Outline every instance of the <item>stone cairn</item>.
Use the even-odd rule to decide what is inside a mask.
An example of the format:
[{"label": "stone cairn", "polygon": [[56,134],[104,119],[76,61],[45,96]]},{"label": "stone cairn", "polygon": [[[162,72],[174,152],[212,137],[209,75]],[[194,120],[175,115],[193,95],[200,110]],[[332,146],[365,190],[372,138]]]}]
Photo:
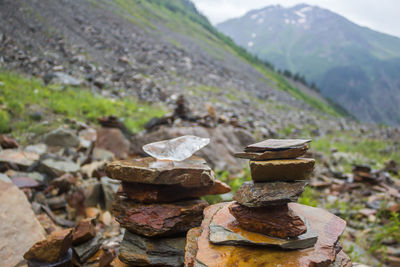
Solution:
[{"label": "stone cairn", "polygon": [[304,266],[351,266],[350,258],[341,250],[338,240],[345,228],[346,223],[338,217],[324,210],[295,203],[304,190],[315,163],[314,159],[298,158],[306,153],[310,140],[282,140],[270,139],[246,147],[244,152],[236,153],[237,157],[249,159],[252,181],[243,183],[234,196],[234,202],[222,203],[209,206],[204,211],[204,217],[201,227],[197,227],[188,231],[185,258],[185,266]]},{"label": "stone cairn", "polygon": [[[152,157],[112,162],[106,167],[106,172],[109,177],[122,181],[120,190],[117,194],[113,209],[117,221],[126,229],[119,253],[119,259],[123,262],[132,266],[183,266],[184,258],[184,249],[186,241],[186,234],[189,229],[200,225],[203,217],[203,209],[208,205],[206,201],[198,199],[202,196],[230,192],[229,186],[219,181],[215,180],[213,172],[203,159],[193,156],[182,161],[162,160]],[[169,151],[162,146],[162,150],[157,150],[158,146],[151,146],[149,151],[144,150],[151,155],[155,154],[161,159],[174,158],[167,155],[163,158],[163,153],[174,155],[185,154],[188,147],[180,146],[179,139],[176,144],[172,141],[172,147],[178,151]],[[196,140],[189,138],[183,142]],[[167,147],[171,147],[170,141]]]}]

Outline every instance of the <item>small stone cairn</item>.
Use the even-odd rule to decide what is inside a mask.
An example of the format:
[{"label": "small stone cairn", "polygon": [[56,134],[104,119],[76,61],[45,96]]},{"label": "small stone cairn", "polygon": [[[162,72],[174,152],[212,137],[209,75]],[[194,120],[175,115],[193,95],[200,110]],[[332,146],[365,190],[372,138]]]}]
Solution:
[{"label": "small stone cairn", "polygon": [[199,226],[203,218],[203,209],[208,205],[206,201],[199,199],[201,196],[231,192],[229,186],[219,181],[215,180],[213,172],[203,159],[191,155],[207,143],[197,137],[192,136],[179,138],[145,145],[144,150],[149,154],[156,157],[150,157],[121,161],[112,162],[106,167],[106,172],[109,177],[122,181],[120,190],[117,194],[113,209],[115,216],[120,225],[126,229],[120,249],[119,258],[122,262],[132,266],[183,266],[184,258],[184,249],[186,241],[186,234],[189,229]]},{"label": "small stone cairn", "polygon": [[348,256],[342,251],[338,241],[346,226],[345,221],[323,209],[310,207],[296,203],[306,186],[315,164],[314,159],[304,158],[298,158],[307,153],[309,140],[284,140],[270,139],[246,147],[244,152],[236,153],[236,157],[249,159],[252,181],[243,183],[236,193],[233,202],[221,203],[209,206],[204,211],[204,218],[200,227],[193,228],[188,232],[185,253],[185,267],[199,266],[219,267],[226,266],[351,266],[351,262]]}]

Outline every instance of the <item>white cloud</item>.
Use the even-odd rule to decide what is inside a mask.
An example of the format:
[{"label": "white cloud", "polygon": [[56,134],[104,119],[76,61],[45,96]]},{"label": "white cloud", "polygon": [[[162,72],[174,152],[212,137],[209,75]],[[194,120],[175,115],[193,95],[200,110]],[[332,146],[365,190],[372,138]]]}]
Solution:
[{"label": "white cloud", "polygon": [[321,7],[329,9],[339,14],[360,25],[369,27],[373,29],[395,35],[400,37],[400,15],[399,17],[400,4],[400,0],[312,0],[192,0],[200,11],[206,15],[214,25],[228,19],[238,17],[253,9],[258,9],[270,5],[275,5],[279,4],[286,7],[295,5],[301,3],[306,3],[312,5],[317,5]]}]

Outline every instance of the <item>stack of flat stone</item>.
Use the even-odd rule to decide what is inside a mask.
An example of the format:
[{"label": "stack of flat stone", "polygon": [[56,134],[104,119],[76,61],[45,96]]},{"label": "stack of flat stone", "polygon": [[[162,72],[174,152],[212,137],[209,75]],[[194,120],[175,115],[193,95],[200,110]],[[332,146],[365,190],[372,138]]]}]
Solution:
[{"label": "stack of flat stone", "polygon": [[291,238],[300,236],[307,232],[306,222],[289,208],[288,202],[297,202],[299,197],[303,192],[307,183],[306,181],[314,169],[315,159],[297,158],[303,155],[307,151],[308,147],[307,143],[312,140],[286,140],[270,139],[258,143],[247,146],[244,153],[238,153],[237,156],[250,159],[250,168],[253,181],[244,183],[235,194],[234,198],[237,202],[229,207],[231,213],[237,220],[242,228],[250,231],[259,233],[278,238]]},{"label": "stack of flat stone", "polygon": [[346,226],[346,222],[338,217],[324,210],[295,203],[304,190],[315,163],[314,159],[299,158],[307,152],[309,140],[279,140],[271,139],[245,147],[245,152],[237,153],[238,157],[250,159],[250,168],[253,181],[244,183],[235,194],[233,202],[221,203],[209,206],[204,211],[204,218],[200,227],[194,228],[188,232],[185,254],[185,266],[301,266],[351,266],[351,262],[348,256],[342,251],[338,241]]},{"label": "stack of flat stone", "polygon": [[117,220],[126,230],[120,249],[119,258],[122,262],[134,266],[182,266],[184,259],[185,235],[189,229],[200,225],[203,218],[203,209],[208,205],[206,201],[198,199],[202,196],[214,194],[221,194],[230,192],[229,186],[219,181],[215,180],[213,172],[203,159],[194,156],[182,161],[159,160],[151,157],[132,160],[111,162],[107,167],[106,171],[108,176],[122,181],[113,209]]}]

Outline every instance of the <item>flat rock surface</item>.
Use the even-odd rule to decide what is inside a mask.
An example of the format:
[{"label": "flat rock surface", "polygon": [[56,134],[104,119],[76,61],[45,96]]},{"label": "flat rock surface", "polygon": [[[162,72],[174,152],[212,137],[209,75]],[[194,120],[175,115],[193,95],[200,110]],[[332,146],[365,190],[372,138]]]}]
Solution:
[{"label": "flat rock surface", "polygon": [[44,230],[37,219],[24,193],[11,183],[5,182],[0,180],[0,220],[1,224],[0,229],[0,261],[2,266],[14,266],[23,260],[23,254],[33,245],[37,242],[45,238],[45,234]]},{"label": "flat rock surface", "polygon": [[96,233],[95,226],[92,219],[84,219],[77,225],[73,233],[73,241],[72,241],[74,245],[77,245],[87,241],[96,236]]},{"label": "flat rock surface", "polygon": [[114,205],[114,213],[118,222],[124,227],[135,233],[149,237],[160,236],[166,236],[185,232],[192,228],[200,225],[203,217],[203,209],[209,204],[203,200],[193,200],[177,202],[170,204],[143,204],[119,197],[118,197]]},{"label": "flat rock surface", "polygon": [[122,183],[122,188],[120,193],[128,198],[139,202],[146,203],[161,203],[172,202],[185,199],[195,198],[208,195],[214,195],[227,193],[231,191],[230,187],[226,184],[220,181],[216,180],[212,186],[187,188],[179,185],[156,185],[137,183]]},{"label": "flat rock surface", "polygon": [[40,168],[46,173],[50,175],[50,176],[57,177],[61,176],[66,173],[75,173],[79,171],[81,167],[77,164],[71,161],[62,160],[58,160],[49,158],[42,161],[41,164]]},{"label": "flat rock surface", "polygon": [[239,152],[234,154],[235,157],[253,160],[260,160],[281,159],[291,159],[299,157],[303,155],[307,152],[308,148],[308,145],[304,145],[302,146],[280,150],[276,150],[272,151],[268,150],[263,152]]},{"label": "flat rock surface", "polygon": [[314,168],[315,160],[306,158],[301,158],[297,159],[272,160],[264,161],[250,161],[250,167],[252,179],[257,182],[287,181],[301,180],[305,180],[309,178]]},{"label": "flat rock surface", "polygon": [[185,187],[200,187],[213,185],[215,179],[213,172],[203,159],[198,157],[192,156],[192,157],[183,161],[176,162],[172,161],[163,161],[150,157],[121,161],[115,161],[109,164],[106,169],[107,175],[111,178],[129,182],[133,182],[151,184],[164,184],[166,185],[179,184]]},{"label": "flat rock surface", "polygon": [[0,161],[1,163],[14,164],[22,169],[26,169],[30,167],[35,161],[39,160],[39,155],[33,152],[29,152],[11,149],[7,149],[0,151]]},{"label": "flat rock surface", "polygon": [[252,181],[244,182],[240,188],[239,188],[233,198],[242,205],[249,207],[262,207],[272,205],[278,205],[290,202],[297,202],[298,198],[303,192],[307,183],[306,181],[290,182],[282,182],[260,183],[255,183]]},{"label": "flat rock surface", "polygon": [[72,243],[72,229],[63,229],[65,230],[55,231],[49,236],[47,238],[36,243],[24,254],[24,258],[28,260],[35,261],[50,263],[54,263],[59,261],[66,256],[68,251],[71,247]]},{"label": "flat rock surface", "polygon": [[[336,244],[346,225],[345,221],[323,209],[311,207],[295,203],[290,203],[290,208],[308,220],[311,226],[318,234],[318,240],[314,247],[300,250],[279,250],[271,248],[255,246],[237,246],[215,245],[209,242],[209,226],[213,217],[216,212],[225,206],[229,206],[232,203],[220,203],[206,208],[204,212],[204,219],[201,226],[201,231],[190,231],[187,240],[187,246],[192,248],[185,259],[185,263],[189,266],[197,266],[195,265],[188,265],[192,263],[199,265],[214,267],[235,266],[282,266],[293,267],[316,266],[328,266],[334,262],[336,258],[337,252]],[[195,258],[189,257],[196,254]]]},{"label": "flat rock surface", "polygon": [[273,237],[285,238],[292,237],[296,237],[306,232],[307,228],[302,219],[289,208],[287,204],[258,208],[249,208],[234,202],[229,208],[230,212],[236,219],[242,228],[250,231],[267,235]]},{"label": "flat rock surface", "polygon": [[184,237],[177,237],[157,239],[151,239],[140,236],[130,232],[126,231],[120,248],[119,259],[123,262],[132,266],[160,266],[177,267],[183,266],[184,258],[184,253],[186,238]]},{"label": "flat rock surface", "polygon": [[278,150],[287,149],[302,146],[312,141],[308,139],[268,139],[254,144],[248,145],[245,149],[246,152],[259,152]]},{"label": "flat rock surface", "polygon": [[310,227],[306,220],[307,232],[297,237],[288,239],[273,238],[265,235],[252,232],[243,229],[229,211],[228,206],[224,206],[214,215],[210,224],[210,241],[215,244],[228,245],[256,245],[278,247],[288,249],[302,249],[311,247],[316,243],[318,236],[316,232]]}]

